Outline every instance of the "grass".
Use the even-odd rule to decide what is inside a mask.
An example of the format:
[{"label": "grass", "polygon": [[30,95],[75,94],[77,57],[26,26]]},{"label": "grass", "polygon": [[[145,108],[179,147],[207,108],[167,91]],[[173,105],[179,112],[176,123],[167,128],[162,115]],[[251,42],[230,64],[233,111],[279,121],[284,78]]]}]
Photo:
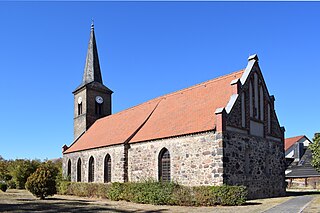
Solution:
[{"label": "grass", "polygon": [[[198,207],[172,206],[156,206],[148,204],[138,204],[122,201],[111,201],[106,199],[86,198],[74,196],[56,195],[45,200],[40,200],[31,195],[32,194],[25,190],[15,190],[9,189],[6,193],[0,192],[0,211],[18,212],[36,212],[34,211],[43,212],[89,212],[134,212],[140,213],[151,212],[165,212],[163,213],[172,212],[186,212],[191,213],[208,212],[227,213],[225,212],[247,213],[262,212],[294,197],[304,195],[300,193],[286,197],[273,198],[253,200],[248,201],[244,206],[234,206]],[[314,213],[319,212],[320,194],[312,194],[315,198],[306,208],[303,212]]]}]

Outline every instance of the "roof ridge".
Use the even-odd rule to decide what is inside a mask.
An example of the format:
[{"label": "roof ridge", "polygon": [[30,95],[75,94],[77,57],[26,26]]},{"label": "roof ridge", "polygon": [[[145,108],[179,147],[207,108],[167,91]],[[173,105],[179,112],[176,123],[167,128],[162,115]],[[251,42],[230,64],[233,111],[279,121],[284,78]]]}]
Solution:
[{"label": "roof ridge", "polygon": [[296,138],[306,137],[304,136],[306,135],[298,135],[300,136],[295,136],[287,138],[284,139],[286,140]]},{"label": "roof ridge", "polygon": [[146,104],[156,101],[159,99],[165,99],[165,98],[173,95],[177,95],[179,93],[197,88],[204,85],[214,83],[214,82],[222,80],[232,75],[234,75],[244,71],[246,69],[242,69],[228,74],[211,79],[204,82],[199,83],[186,88],[181,89],[176,91],[159,96],[155,98],[151,99],[139,104],[128,108],[114,114],[112,114],[110,115],[97,120],[98,123],[101,119],[102,120],[115,116],[113,115],[119,115],[124,113],[130,110],[134,110],[135,108],[140,106]]},{"label": "roof ridge", "polygon": [[158,98],[165,97],[173,95],[176,95],[176,93],[182,93],[180,92],[191,90],[199,87],[205,85],[213,83],[217,81],[222,80],[230,76],[230,75],[234,75],[241,72],[245,70],[246,69],[242,69],[228,74],[226,75],[220,76],[206,81],[193,85],[189,87],[178,90],[164,95],[158,97]]}]

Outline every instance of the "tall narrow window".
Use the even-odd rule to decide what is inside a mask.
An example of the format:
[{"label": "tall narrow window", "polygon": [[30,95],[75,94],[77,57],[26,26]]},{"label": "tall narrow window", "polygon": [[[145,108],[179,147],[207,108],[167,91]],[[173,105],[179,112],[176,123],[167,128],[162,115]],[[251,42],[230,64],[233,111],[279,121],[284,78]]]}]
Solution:
[{"label": "tall narrow window", "polygon": [[78,115],[81,115],[82,113],[82,102],[80,103],[78,103]]},{"label": "tall narrow window", "polygon": [[169,151],[165,148],[164,148],[160,151],[159,158],[159,181],[170,181],[171,177],[170,176],[170,155]]},{"label": "tall narrow window", "polygon": [[69,158],[67,168],[67,176],[70,177],[71,175],[71,161]]},{"label": "tall narrow window", "polygon": [[259,119],[259,102],[258,104],[259,99],[259,95],[258,92],[259,94],[258,85],[258,77],[257,73],[254,73],[254,90],[253,88],[254,92],[254,113],[255,111],[254,116],[255,118]]},{"label": "tall narrow window", "polygon": [[246,106],[245,101],[245,95],[244,91],[241,95],[241,109],[242,123],[242,127],[245,127],[246,125],[246,115],[245,104]]},{"label": "tall narrow window", "polygon": [[77,164],[77,182],[81,182],[81,160],[79,157]]},{"label": "tall narrow window", "polygon": [[107,154],[106,158],[105,156],[104,165],[104,182],[106,183],[111,182],[111,158],[109,154]]},{"label": "tall narrow window", "polygon": [[104,103],[97,103],[96,101],[95,106],[95,111],[96,115],[102,115],[102,104]]},{"label": "tall narrow window", "polygon": [[261,85],[260,87],[260,120],[262,120],[263,122],[264,118],[264,98],[263,89]]},{"label": "tall narrow window", "polygon": [[94,158],[91,156],[89,160],[89,165],[88,178],[88,182],[94,182]]},{"label": "tall narrow window", "polygon": [[253,91],[253,85],[251,80],[249,83],[249,97],[250,113],[250,117],[253,117],[254,115],[253,110],[254,106],[253,101],[254,103],[253,98],[254,100]]},{"label": "tall narrow window", "polygon": [[267,111],[268,115],[267,114],[268,118],[267,116],[268,122],[268,132],[270,135],[271,131],[271,108],[269,103],[268,102],[268,107]]}]

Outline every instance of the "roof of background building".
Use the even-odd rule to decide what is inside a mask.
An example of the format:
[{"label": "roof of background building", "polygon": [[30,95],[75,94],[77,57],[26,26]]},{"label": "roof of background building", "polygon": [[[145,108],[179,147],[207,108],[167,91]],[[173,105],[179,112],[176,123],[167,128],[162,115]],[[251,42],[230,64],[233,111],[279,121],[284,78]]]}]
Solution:
[{"label": "roof of background building", "polygon": [[304,137],[306,136],[302,135],[301,136],[297,136],[289,138],[286,138],[285,141],[285,151],[286,151],[294,144]]},{"label": "roof of background building", "polygon": [[230,84],[232,80],[240,78],[244,72],[243,70],[207,81],[182,90],[159,97],[115,114],[107,116],[98,120],[74,143],[63,153],[68,153],[95,148],[118,144],[126,142],[132,143],[183,135],[213,130],[215,127],[215,110],[226,106],[229,101],[232,94],[232,87]]},{"label": "roof of background building", "polygon": [[286,175],[287,178],[296,178],[315,177],[320,177],[320,173],[316,171],[314,167],[311,165],[312,157],[312,153],[310,149],[308,147],[307,149],[299,162],[293,162],[289,165],[287,170],[286,171],[287,174]]}]

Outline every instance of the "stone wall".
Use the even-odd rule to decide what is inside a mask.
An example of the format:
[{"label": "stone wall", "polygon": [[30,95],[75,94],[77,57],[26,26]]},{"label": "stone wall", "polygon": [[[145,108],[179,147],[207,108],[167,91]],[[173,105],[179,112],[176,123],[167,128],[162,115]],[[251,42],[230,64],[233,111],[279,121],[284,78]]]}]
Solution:
[{"label": "stone wall", "polygon": [[94,158],[94,182],[98,182],[103,183],[104,181],[104,159],[108,153],[111,157],[111,182],[124,182],[124,174],[123,170],[124,166],[124,145],[116,145],[108,147],[100,148],[66,154],[63,155],[63,175],[67,177],[67,170],[68,160],[71,159],[71,181],[77,181],[77,162],[80,157],[82,165],[81,172],[81,182],[88,182],[88,167],[89,159],[92,155]]},{"label": "stone wall", "polygon": [[129,165],[128,169],[129,181],[139,181],[150,178],[158,180],[158,159],[160,151],[165,148],[170,152],[171,173],[171,180],[176,181],[181,184],[193,186],[200,185],[220,185],[223,181],[222,176],[223,172],[222,155],[223,152],[221,135],[210,132],[203,133],[179,137],[157,140],[153,141],[130,144],[129,153]]},{"label": "stone wall", "polygon": [[258,198],[278,196],[283,196],[285,193],[285,175],[284,146],[282,142],[264,138],[230,131],[226,131],[223,138],[224,144],[224,183],[230,185],[244,185],[248,187],[249,198]]}]

